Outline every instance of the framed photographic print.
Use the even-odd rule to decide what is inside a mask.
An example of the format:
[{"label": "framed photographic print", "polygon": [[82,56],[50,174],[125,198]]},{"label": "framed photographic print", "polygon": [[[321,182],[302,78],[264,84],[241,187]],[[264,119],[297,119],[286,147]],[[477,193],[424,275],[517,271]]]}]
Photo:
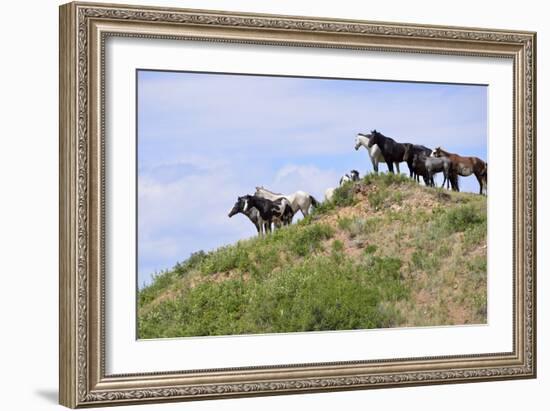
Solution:
[{"label": "framed photographic print", "polygon": [[71,408],[161,401],[188,400],[527,378],[536,377],[536,163],[536,34],[526,32],[84,3],[70,3],[60,7],[60,403]]}]

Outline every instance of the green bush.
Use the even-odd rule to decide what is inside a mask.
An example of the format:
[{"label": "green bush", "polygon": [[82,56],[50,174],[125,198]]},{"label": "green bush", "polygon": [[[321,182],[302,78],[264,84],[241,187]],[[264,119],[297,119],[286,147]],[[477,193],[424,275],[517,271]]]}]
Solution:
[{"label": "green bush", "polygon": [[355,183],[351,182],[347,182],[336,189],[334,193],[333,197],[331,201],[335,207],[344,207],[353,205],[356,203],[355,194]]},{"label": "green bush", "polygon": [[364,250],[366,254],[373,254],[377,251],[378,247],[374,244],[370,244],[366,246]]},{"label": "green bush", "polygon": [[334,240],[332,243],[332,251],[338,253],[343,251],[344,247],[344,245],[342,241],[338,240]]},{"label": "green bush", "polygon": [[[236,334],[358,329],[366,329],[393,326],[401,320],[399,312],[381,308],[385,304],[407,298],[410,292],[401,280],[400,271],[401,263],[398,259],[386,258],[372,258],[363,264],[357,264],[340,254],[339,256],[318,256],[305,259],[301,264],[284,268],[278,275],[260,280],[249,280],[246,284],[241,280],[229,280],[217,283],[207,282],[185,291],[178,299],[161,302],[139,318],[140,338]],[[332,243],[335,250],[340,247],[336,241]]]},{"label": "green bush", "polygon": [[173,270],[175,271],[177,275],[181,277],[188,273],[191,270],[198,267],[202,262],[205,258],[207,254],[202,250],[191,254],[191,256],[186,260],[182,262],[178,262],[175,266]]},{"label": "green bush", "polygon": [[218,249],[214,252],[209,253],[203,260],[201,266],[201,271],[205,274],[212,274],[212,273],[229,271],[238,268],[244,270],[249,269],[251,262],[247,248],[244,244],[238,243],[236,245],[223,247]]},{"label": "green bush", "polygon": [[486,223],[486,211],[485,213],[477,207],[471,204],[463,205],[450,209],[443,214],[441,223],[448,232],[461,232],[480,224]]},{"label": "green bush", "polygon": [[368,195],[368,199],[370,206],[376,210],[380,210],[383,207],[386,200],[389,196],[390,193],[389,190],[383,189],[378,189],[378,190],[370,192]]},{"label": "green bush", "polygon": [[174,271],[165,271],[153,275],[151,284],[147,286],[142,288],[138,293],[138,301],[139,307],[149,303],[155,299],[161,293],[172,285],[177,275]]}]

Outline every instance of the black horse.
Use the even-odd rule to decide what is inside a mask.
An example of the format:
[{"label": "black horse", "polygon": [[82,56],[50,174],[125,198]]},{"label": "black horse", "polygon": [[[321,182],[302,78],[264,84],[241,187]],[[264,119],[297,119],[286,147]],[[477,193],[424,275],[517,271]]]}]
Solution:
[{"label": "black horse", "polygon": [[246,215],[254,212],[250,210],[257,210],[258,214],[257,219],[256,226],[261,228],[257,230],[260,236],[262,233],[262,227],[265,233],[270,232],[274,223],[276,227],[290,224],[294,214],[291,205],[287,199],[283,198],[273,201],[256,196],[246,195],[238,198],[233,208],[228,215],[230,217],[240,212]]},{"label": "black horse", "polygon": [[405,150],[403,157],[403,161],[407,163],[410,173],[410,177],[415,179],[418,183],[419,179],[419,175],[414,171],[413,163],[414,155],[423,155],[427,157],[431,156],[432,150],[422,145],[418,145],[409,143],[403,143]]},{"label": "black horse", "polygon": [[384,136],[384,135],[376,130],[374,130],[367,136],[369,139],[368,144],[368,148],[371,148],[374,144],[378,145],[387,165],[390,172],[394,173],[393,167],[393,163],[399,163],[404,161],[405,148],[404,144],[398,143],[396,141],[389,137]]},{"label": "black horse", "polygon": [[259,235],[262,235],[262,229],[264,233],[268,231],[267,227],[268,222],[264,222],[261,218],[259,211],[254,207],[250,207],[244,212],[244,199],[241,197],[239,197],[231,210],[228,215],[229,218],[239,213],[241,213],[248,217],[249,220],[253,223],[256,228]]}]

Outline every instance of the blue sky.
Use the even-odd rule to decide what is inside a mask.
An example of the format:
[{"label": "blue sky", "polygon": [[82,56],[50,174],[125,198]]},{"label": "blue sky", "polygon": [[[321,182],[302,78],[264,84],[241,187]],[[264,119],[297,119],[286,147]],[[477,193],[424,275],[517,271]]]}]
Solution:
[{"label": "blue sky", "polygon": [[[354,151],[354,140],[357,133],[376,129],[400,142],[423,144],[429,147],[441,146],[449,151],[487,159],[487,91],[485,86],[373,81],[150,71],[138,70],[138,285],[150,282],[153,273],[168,269],[198,250],[209,250],[255,235],[255,227],[243,216],[226,217],[238,195],[253,193],[255,185],[263,185],[277,192],[307,191],[322,201],[325,188],[336,186],[341,175],[355,168],[362,174],[373,170],[366,150]],[[461,178],[461,190],[477,192],[478,186],[475,177]],[[407,165],[402,162],[401,171],[408,173]]]}]

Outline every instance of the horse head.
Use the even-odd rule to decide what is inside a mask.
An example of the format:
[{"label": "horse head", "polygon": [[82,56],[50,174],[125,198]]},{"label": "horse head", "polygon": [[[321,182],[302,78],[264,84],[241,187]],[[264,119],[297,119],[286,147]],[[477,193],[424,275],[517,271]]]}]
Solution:
[{"label": "horse head", "polygon": [[243,212],[243,204],[244,202],[243,197],[241,197],[239,196],[233,207],[230,211],[228,215],[229,219],[230,218],[236,214],[242,212]]},{"label": "horse head", "polygon": [[357,133],[355,140],[355,150],[358,150],[362,145],[366,145],[365,144],[364,140],[367,139],[368,141],[368,136],[362,133]]},{"label": "horse head", "polygon": [[376,130],[372,130],[370,134],[366,136],[368,138],[368,142],[367,147],[370,148],[375,144],[378,144],[378,142],[380,134]]},{"label": "horse head", "polygon": [[434,148],[430,156],[433,157],[441,157],[442,155],[441,151],[441,147],[437,146],[439,147]]}]

